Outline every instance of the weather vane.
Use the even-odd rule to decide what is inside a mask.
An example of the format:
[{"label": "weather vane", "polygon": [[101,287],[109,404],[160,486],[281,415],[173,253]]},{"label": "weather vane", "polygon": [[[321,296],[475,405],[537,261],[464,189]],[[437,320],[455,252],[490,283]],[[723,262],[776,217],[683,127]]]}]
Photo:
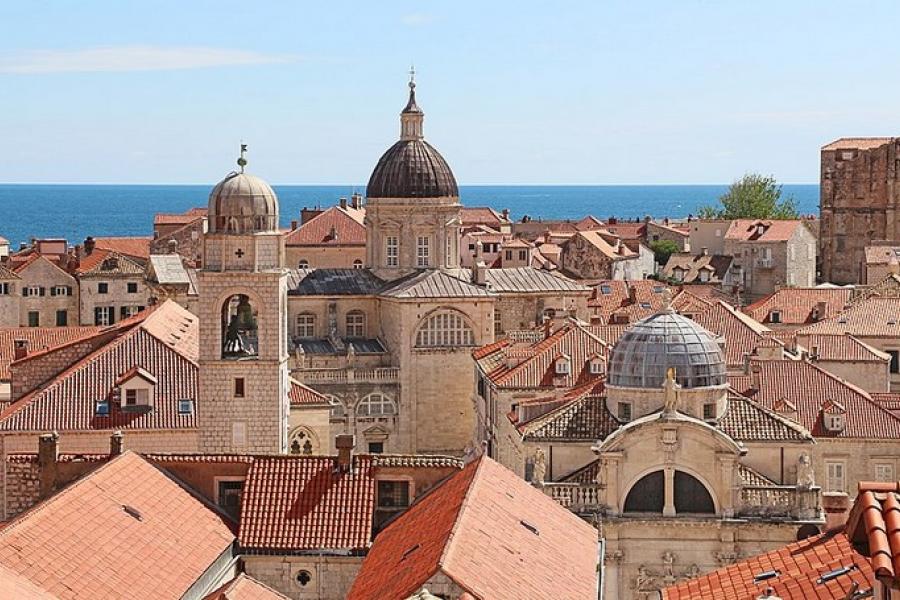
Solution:
[{"label": "weather vane", "polygon": [[240,156],[237,161],[237,163],[240,167],[242,173],[244,173],[245,166],[247,165],[247,160],[245,157],[247,150],[247,144],[241,142],[240,147]]},{"label": "weather vane", "polygon": [[413,88],[415,87],[415,76],[416,72],[414,66],[414,64],[411,64],[409,74],[410,77],[409,84],[410,87]]}]

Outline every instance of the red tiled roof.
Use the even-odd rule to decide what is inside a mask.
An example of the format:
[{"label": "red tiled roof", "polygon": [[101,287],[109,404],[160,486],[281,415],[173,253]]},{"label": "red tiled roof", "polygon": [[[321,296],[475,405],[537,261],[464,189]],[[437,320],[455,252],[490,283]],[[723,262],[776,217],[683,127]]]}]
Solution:
[{"label": "red tiled roof", "polygon": [[328,399],[324,395],[301,383],[292,378],[290,379],[289,398],[291,406],[317,405],[328,404]]},{"label": "red tiled roof", "polygon": [[769,329],[722,300],[703,299],[683,290],[673,301],[673,307],[681,314],[688,314],[698,323],[709,331],[725,338],[725,356],[727,365],[732,366],[742,365],[744,354],[752,353],[763,340],[764,336],[770,333]]},{"label": "red tiled roof", "polygon": [[[793,235],[797,228],[803,226],[801,220],[769,220],[737,219],[732,221],[725,235],[725,240],[742,241],[779,242],[788,241]],[[760,224],[765,228],[762,234],[757,233],[757,229]]]},{"label": "red tiled roof", "polygon": [[[750,376],[729,376],[729,381],[737,392],[770,409],[774,409],[776,402],[786,399],[797,408],[797,421],[816,437],[843,438],[900,439],[900,419],[878,404],[864,391],[849,383],[806,361],[792,360],[755,360],[751,360],[751,369],[759,369],[759,390],[753,389]],[[846,408],[845,428],[839,432],[828,431],[824,426],[822,412],[829,401]]]},{"label": "red tiled roof", "polygon": [[[815,536],[716,570],[694,579],[678,583],[661,591],[662,600],[717,600],[728,599],[753,600],[761,596],[761,592],[767,587],[772,588],[774,595],[785,600],[845,600],[853,583],[859,584],[860,589],[868,589],[873,572],[868,560],[854,551],[844,532],[836,531]],[[842,567],[856,567],[847,574],[818,584],[819,577]],[[778,575],[759,583],[754,582],[754,576],[777,570]]]},{"label": "red tiled roof", "polygon": [[[142,275],[144,272],[144,267],[132,258],[111,250],[107,250],[96,248],[88,255],[82,256],[75,272],[80,275],[97,274],[113,274]],[[108,267],[107,259],[112,259]]]},{"label": "red tiled roof", "polygon": [[0,565],[0,598],[12,600],[57,600],[56,596],[52,595],[38,587],[27,578]]},{"label": "red tiled roof", "polygon": [[213,592],[205,596],[203,600],[287,600],[289,598],[243,573],[242,573],[223,585]]},{"label": "red tiled roof", "polygon": [[180,214],[158,213],[154,216],[154,225],[184,225],[193,222],[200,218],[207,216],[208,209],[204,207],[197,207]]},{"label": "red tiled roof", "polygon": [[[489,344],[490,351],[483,348],[475,351],[473,355],[485,374],[495,385],[507,388],[551,387],[558,376],[562,379],[561,385],[568,387],[586,384],[600,377],[589,372],[589,360],[597,355],[606,360],[609,348],[607,344],[595,336],[585,327],[572,323],[566,323],[548,337],[534,343],[520,343],[509,345]],[[555,371],[557,359],[567,356],[571,362],[570,374],[557,376]],[[511,368],[505,357],[512,357],[516,363]]]},{"label": "red tiled roof", "polygon": [[156,598],[180,598],[222,554],[229,551],[235,537],[223,518],[137,454],[126,452],[15,519],[0,531],[0,565],[28,579],[53,596],[64,599],[101,598],[107,599]]},{"label": "red tiled roof", "polygon": [[361,219],[362,211],[350,208],[330,207],[286,235],[285,244],[289,246],[313,246],[330,245],[334,246],[365,245],[366,241],[366,228]]},{"label": "red tiled roof", "polygon": [[868,557],[875,576],[889,588],[897,588],[900,584],[900,482],[860,482],[858,486],[858,494],[848,519],[846,531],[855,549],[863,555]]},{"label": "red tiled roof", "polygon": [[489,207],[462,207],[460,210],[460,218],[463,226],[469,226],[479,224],[497,226],[508,223],[508,219],[504,219],[501,214]]},{"label": "red tiled roof", "polygon": [[836,334],[849,333],[858,337],[873,337],[877,336],[894,337],[900,337],[900,298],[873,296],[852,304],[849,308],[826,320],[818,322],[798,330],[798,334]]},{"label": "red tiled roof", "polygon": [[595,529],[507,469],[483,456],[423,497],[379,534],[365,559],[348,597],[352,600],[404,599],[419,589],[436,573],[441,572],[472,597],[499,600],[535,598],[597,599],[597,534]]},{"label": "red tiled roof", "polygon": [[814,354],[816,360],[837,361],[879,361],[886,362],[890,360],[889,355],[871,346],[848,334],[822,335],[816,334],[801,337],[802,345],[810,354]]},{"label": "red tiled roof", "polygon": [[[153,311],[149,311],[140,326],[128,329],[117,338],[74,364],[49,383],[35,390],[12,404],[0,413],[0,431],[92,430],[116,428],[143,429],[172,429],[191,428],[195,426],[195,413],[180,414],[179,400],[197,398],[198,366],[194,359],[199,349],[186,352],[181,343],[173,345],[164,337],[157,337],[158,321],[183,319],[190,324],[185,338],[196,341],[197,318],[172,301],[168,301]],[[96,415],[96,403],[101,400],[115,400],[116,380],[137,365],[157,378],[152,409],[148,412],[127,412],[120,410],[117,402],[111,401],[109,415]]]},{"label": "red tiled roof", "polygon": [[864,250],[865,254],[865,261],[867,265],[880,265],[889,264],[900,259],[900,246],[896,245],[873,245],[871,246],[866,246]]},{"label": "red tiled roof", "polygon": [[[763,324],[770,322],[771,313],[777,310],[780,314],[780,322],[788,325],[812,323],[821,320],[830,318],[842,311],[850,302],[852,290],[845,288],[783,288],[768,296],[744,308],[744,312]],[[820,302],[824,310],[823,315],[815,314]]]},{"label": "red tiled roof", "polygon": [[618,222],[616,223],[607,223],[605,227],[606,231],[624,240],[633,239],[642,239],[646,231],[646,225],[642,222]]},{"label": "red tiled roof", "polygon": [[598,250],[609,259],[616,260],[635,257],[636,253],[627,247],[616,234],[610,235],[604,230],[587,230],[578,232],[564,244],[578,244],[579,240],[583,240]]},{"label": "red tiled roof", "polygon": [[66,344],[73,341],[94,335],[100,331],[102,327],[85,326],[81,327],[32,328],[28,327],[0,328],[0,380],[9,380],[10,376],[9,367],[14,358],[14,342],[18,339],[28,340],[30,354],[36,352]]},{"label": "red tiled roof", "polygon": [[[651,315],[660,310],[665,302],[663,291],[669,287],[665,283],[651,280],[603,280],[592,286],[594,291],[592,298],[588,302],[588,307],[593,309],[593,315],[602,317],[604,323],[609,323],[613,314],[627,317],[629,322],[634,322]],[[633,303],[630,295],[633,291],[634,297]]]},{"label": "red tiled roof", "polygon": [[100,237],[94,239],[95,245],[95,249],[110,251],[126,256],[145,261],[149,260],[150,253],[150,249],[152,238],[148,237]]},{"label": "red tiled roof", "polygon": [[850,137],[846,138],[841,138],[822,147],[822,151],[853,149],[866,150],[876,148],[891,142],[895,138],[885,137]]},{"label": "red tiled roof", "polygon": [[241,548],[251,551],[297,551],[309,549],[360,550],[368,548],[372,532],[375,486],[372,458],[368,456],[355,456],[352,472],[340,472],[333,457],[298,456],[258,457],[248,471],[242,501],[239,537]]}]

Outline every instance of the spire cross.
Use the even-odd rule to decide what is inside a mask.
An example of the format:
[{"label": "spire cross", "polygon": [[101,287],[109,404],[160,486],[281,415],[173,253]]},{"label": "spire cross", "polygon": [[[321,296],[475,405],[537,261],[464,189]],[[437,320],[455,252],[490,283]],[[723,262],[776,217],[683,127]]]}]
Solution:
[{"label": "spire cross", "polygon": [[241,172],[242,174],[244,171],[244,169],[247,164],[247,161],[245,155],[247,151],[247,144],[242,142],[240,145],[240,156],[236,163],[240,166]]}]

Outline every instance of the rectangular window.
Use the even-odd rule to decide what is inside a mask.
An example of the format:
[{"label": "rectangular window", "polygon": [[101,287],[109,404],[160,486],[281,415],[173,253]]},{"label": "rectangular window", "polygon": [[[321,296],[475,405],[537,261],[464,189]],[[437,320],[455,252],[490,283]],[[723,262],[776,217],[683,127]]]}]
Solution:
[{"label": "rectangular window", "polygon": [[238,377],[234,379],[234,398],[245,398],[245,379],[242,377]]},{"label": "rectangular window", "polygon": [[68,286],[55,286],[51,288],[51,296],[66,296],[70,295]]},{"label": "rectangular window", "polygon": [[632,407],[631,403],[627,402],[619,402],[617,409],[618,415],[618,419],[622,422],[626,422],[631,420],[632,414]]},{"label": "rectangular window", "polygon": [[505,253],[505,260],[509,261],[512,260],[512,250],[506,250]]},{"label": "rectangular window", "polygon": [[890,373],[895,374],[900,373],[900,350],[886,350],[890,356]]},{"label": "rectangular window", "polygon": [[138,284],[135,282],[128,282],[127,285],[127,293],[133,294],[138,292]]},{"label": "rectangular window", "polygon": [[781,323],[781,315],[780,311],[771,311],[770,316],[770,323]]},{"label": "rectangular window", "polygon": [[384,452],[384,442],[368,442],[368,453],[373,454],[380,454]]},{"label": "rectangular window", "polygon": [[10,293],[10,284],[7,282],[0,282],[0,295],[9,295]]},{"label": "rectangular window", "polygon": [[108,292],[108,283],[104,282],[100,282],[99,284],[98,282],[97,293],[100,294],[107,294]]},{"label": "rectangular window", "polygon": [[95,316],[95,325],[100,326],[104,326],[113,325],[115,318],[115,314],[114,307],[108,306],[100,306],[94,308]]},{"label": "rectangular window", "polygon": [[364,313],[354,311],[346,315],[346,336],[349,338],[364,338],[366,334],[365,327],[365,317]]},{"label": "rectangular window", "polygon": [[313,338],[315,335],[315,315],[308,313],[304,313],[297,316],[296,325],[296,335],[300,338]]},{"label": "rectangular window", "polygon": [[194,404],[193,399],[183,399],[179,401],[178,406],[178,410],[179,414],[186,415],[192,414],[194,410],[193,408]]},{"label": "rectangular window", "polygon": [[399,238],[396,236],[386,236],[386,265],[389,267],[397,267],[399,264]]},{"label": "rectangular window", "polygon": [[495,309],[494,314],[494,332],[496,336],[502,333],[502,316],[499,310]]},{"label": "rectangular window", "polygon": [[829,461],[825,460],[826,474],[826,491],[831,492],[846,492],[845,470],[845,466],[843,462],[839,461]]},{"label": "rectangular window", "polygon": [[875,480],[881,482],[895,482],[896,480],[894,474],[894,466],[890,463],[875,463]]},{"label": "rectangular window", "polygon": [[406,481],[393,481],[381,480],[377,482],[376,495],[376,505],[374,519],[374,524],[376,531],[389,519],[409,506],[410,502],[410,482]]},{"label": "rectangular window", "polygon": [[521,261],[525,261],[527,258],[527,251],[525,250],[520,250],[519,253],[519,260]]},{"label": "rectangular window", "polygon": [[236,448],[244,448],[247,444],[247,437],[246,422],[234,422],[232,426],[232,446]]},{"label": "rectangular window", "polygon": [[235,520],[239,520],[242,494],[244,484],[244,480],[238,481],[219,481],[217,492],[217,505],[227,514]]},{"label": "rectangular window", "polygon": [[707,403],[703,405],[703,419],[708,421],[715,419],[716,413],[716,405],[713,403]]},{"label": "rectangular window", "polygon": [[417,236],[417,267],[428,267],[430,264],[430,237],[426,236]]},{"label": "rectangular window", "polygon": [[23,289],[23,296],[39,296],[44,295],[41,293],[43,288],[39,286],[28,286]]},{"label": "rectangular window", "polygon": [[145,389],[127,389],[125,395],[125,406],[132,406],[147,405],[149,402],[149,390]]},{"label": "rectangular window", "polygon": [[67,310],[56,310],[56,326],[63,327],[67,326]]},{"label": "rectangular window", "polygon": [[28,311],[28,327],[40,327],[40,313],[37,311]]}]

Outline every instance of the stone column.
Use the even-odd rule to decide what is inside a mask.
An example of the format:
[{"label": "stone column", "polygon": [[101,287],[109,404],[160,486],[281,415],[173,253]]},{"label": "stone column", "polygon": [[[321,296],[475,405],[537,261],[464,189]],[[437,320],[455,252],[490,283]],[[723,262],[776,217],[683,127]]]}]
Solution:
[{"label": "stone column", "polygon": [[676,514],[674,502],[674,481],[675,469],[671,465],[664,468],[664,499],[663,516],[673,516]]}]

